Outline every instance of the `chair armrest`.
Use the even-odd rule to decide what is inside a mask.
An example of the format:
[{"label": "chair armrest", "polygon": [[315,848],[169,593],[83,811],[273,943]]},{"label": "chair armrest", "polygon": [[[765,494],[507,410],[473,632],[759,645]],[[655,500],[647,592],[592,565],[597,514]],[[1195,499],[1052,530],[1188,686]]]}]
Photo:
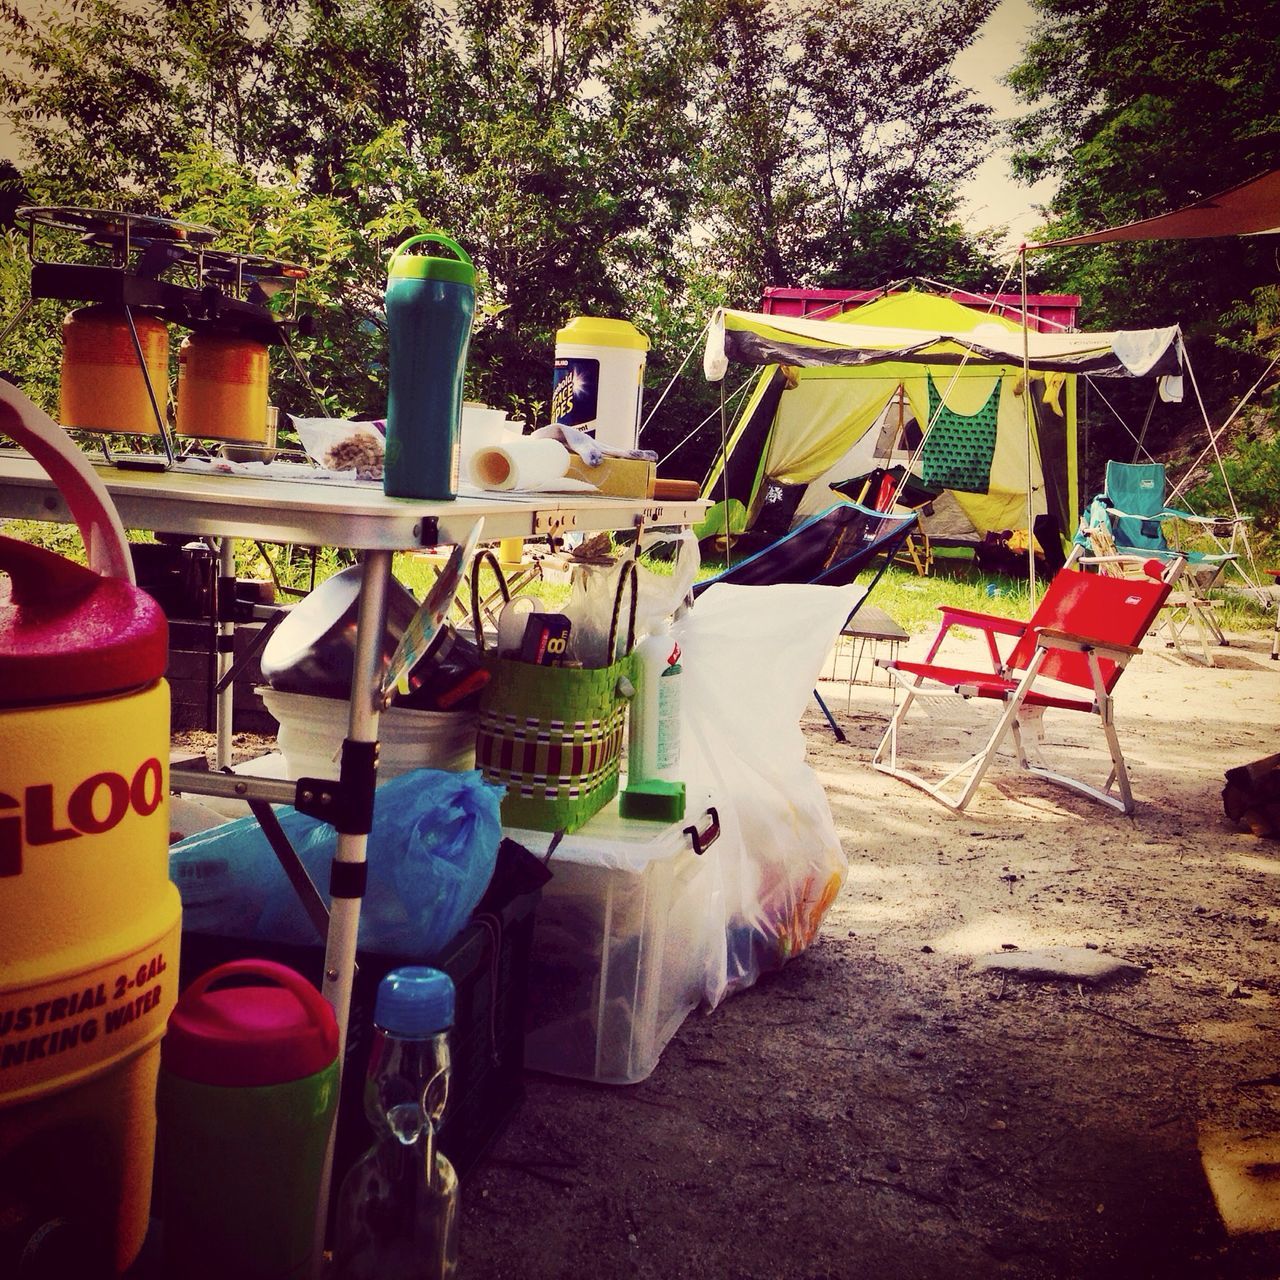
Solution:
[{"label": "chair armrest", "polygon": [[1154,559],[1164,564],[1164,558],[1158,553],[1154,552],[1143,554],[1136,551],[1125,553],[1118,551],[1114,554],[1082,556],[1077,562],[1085,566],[1091,566],[1103,564],[1124,564],[1141,566]]},{"label": "chair armrest", "polygon": [[949,605],[938,605],[939,611],[943,614],[943,626],[958,625],[968,625],[979,629],[1006,635],[1020,636],[1025,632],[1027,624],[1017,620],[983,613]]},{"label": "chair armrest", "polygon": [[983,633],[986,640],[993,672],[1000,675],[1004,672],[1007,659],[1000,652],[995,638],[997,634],[1019,638],[1025,633],[1027,624],[1015,620],[948,605],[939,605],[939,610],[942,615],[942,623],[925,657],[925,662],[933,662],[946,637],[954,625],[971,626]]},{"label": "chair armrest", "polygon": [[1037,646],[1043,648],[1063,649],[1081,652],[1094,651],[1104,655],[1120,657],[1133,657],[1143,652],[1140,648],[1113,642],[1100,641],[1068,632],[1047,628],[1037,632]]},{"label": "chair armrest", "polygon": [[1253,517],[1249,515],[1198,515],[1180,509],[1164,508],[1161,513],[1161,518],[1177,518],[1194,524],[1209,525],[1229,525],[1246,524],[1252,521]]}]

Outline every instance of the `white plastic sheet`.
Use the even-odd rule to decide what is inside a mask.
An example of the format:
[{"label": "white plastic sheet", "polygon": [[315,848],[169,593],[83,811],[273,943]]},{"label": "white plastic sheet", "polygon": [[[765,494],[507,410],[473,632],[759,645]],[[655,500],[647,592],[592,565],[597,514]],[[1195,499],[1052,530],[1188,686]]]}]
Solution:
[{"label": "white plastic sheet", "polygon": [[[684,603],[697,576],[700,560],[697,539],[690,529],[677,535],[649,530],[641,537],[641,552],[658,543],[675,543],[675,557],[670,574],[650,570],[642,561],[637,563],[636,639],[665,631],[668,621]],[[589,666],[605,665],[611,660],[607,648],[622,560],[606,566],[578,565],[574,567],[570,598],[562,611],[569,617],[573,628],[570,641],[571,656]],[[625,637],[629,597],[624,594],[622,619],[619,631]]]},{"label": "white plastic sheet", "polygon": [[833,642],[864,588],[805,585],[739,586],[720,584],[708,588],[673,628],[682,650],[684,717],[682,772],[691,791],[706,789],[714,796],[721,821],[721,837],[709,851],[721,882],[722,918],[707,917],[707,929],[722,932],[727,966],[709,965],[702,998],[709,1007],[805,949],[814,940],[824,915],[842,886],[848,867],[822,784],[807,762],[800,720]]}]

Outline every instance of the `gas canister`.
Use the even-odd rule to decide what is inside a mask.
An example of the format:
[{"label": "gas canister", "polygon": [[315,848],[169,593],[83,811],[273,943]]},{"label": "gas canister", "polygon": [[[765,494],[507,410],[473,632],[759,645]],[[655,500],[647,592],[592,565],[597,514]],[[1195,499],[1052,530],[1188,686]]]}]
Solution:
[{"label": "gas canister", "polygon": [[168,746],[167,627],[158,605],[132,583],[120,525],[103,487],[54,423],[11,387],[0,386],[0,430],[27,446],[59,483],[77,517],[93,562],[109,567],[106,575],[30,545],[0,537],[0,1228],[0,1275],[115,1275],[124,1271],[140,1251],[149,1219],[159,1042],[177,994],[180,903],[168,876]]}]

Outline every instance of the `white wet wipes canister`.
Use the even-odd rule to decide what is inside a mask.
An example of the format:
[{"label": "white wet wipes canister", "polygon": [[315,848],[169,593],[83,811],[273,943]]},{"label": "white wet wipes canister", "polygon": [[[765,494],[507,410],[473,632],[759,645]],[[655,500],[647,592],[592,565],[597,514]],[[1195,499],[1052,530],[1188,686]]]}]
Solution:
[{"label": "white wet wipes canister", "polygon": [[572,426],[594,436],[602,446],[627,451],[636,447],[640,418],[648,338],[627,320],[575,316],[557,334],[551,407],[551,423]]}]

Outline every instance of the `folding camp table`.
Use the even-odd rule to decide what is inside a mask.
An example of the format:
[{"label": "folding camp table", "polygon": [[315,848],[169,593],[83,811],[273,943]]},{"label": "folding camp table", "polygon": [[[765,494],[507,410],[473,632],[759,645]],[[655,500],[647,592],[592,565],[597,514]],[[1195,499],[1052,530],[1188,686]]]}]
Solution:
[{"label": "folding camp table", "polygon": [[838,638],[832,673],[833,680],[839,679],[838,670],[841,650],[847,647],[848,655],[846,711],[851,708],[853,686],[858,683],[864,657],[870,657],[869,675],[864,683],[875,683],[876,651],[882,644],[888,651],[888,661],[897,660],[901,644],[910,638],[907,631],[883,610],[875,606],[864,604],[852,614],[843,627]]},{"label": "folding camp table", "polygon": [[[475,521],[483,517],[485,538],[519,538],[650,525],[687,525],[698,518],[706,506],[697,500],[661,503],[586,495],[518,495],[483,493],[447,501],[417,502],[386,497],[378,487],[175,470],[159,473],[97,468],[127,528],[218,538],[223,578],[233,577],[236,538],[352,549],[363,554],[363,582],[359,610],[356,665],[349,715],[349,741],[364,746],[370,774],[377,770],[370,747],[377,741],[378,713],[376,705],[392,553],[463,542]],[[192,771],[175,777],[185,792],[291,804],[333,820],[339,831],[338,863],[363,863],[365,836],[349,831],[351,800],[337,783],[303,795],[300,783]],[[0,516],[68,523],[73,519],[64,499],[37,463],[24,454],[0,450]],[[326,962],[326,994],[334,1001],[344,1033],[351,965]],[[229,733],[229,688],[222,693],[220,733]],[[329,938],[338,930],[338,899]],[[219,656],[229,666],[229,652]]]},{"label": "folding camp table", "polygon": [[[342,781],[303,780],[298,783],[239,774],[174,770],[170,785],[187,793],[291,805],[334,825],[338,833],[331,885],[332,901],[322,991],[336,1011],[341,1045],[347,1034],[367,840],[375,786],[383,635],[393,552],[464,542],[476,520],[483,517],[486,539],[558,536],[573,530],[594,531],[631,528],[638,525],[685,526],[700,518],[707,504],[697,501],[656,502],[589,495],[514,495],[484,492],[447,501],[412,501],[385,497],[379,487],[175,469],[163,473],[97,468],[125,527],[219,539],[222,578],[233,577],[235,539],[354,549],[361,554],[363,569],[347,740],[343,747]],[[39,465],[24,453],[0,449],[0,517],[75,523],[65,499]],[[223,693],[224,732],[230,732],[230,689]],[[220,653],[220,676],[229,667],[231,654]],[[221,625],[224,637],[230,634],[230,621]]]}]

